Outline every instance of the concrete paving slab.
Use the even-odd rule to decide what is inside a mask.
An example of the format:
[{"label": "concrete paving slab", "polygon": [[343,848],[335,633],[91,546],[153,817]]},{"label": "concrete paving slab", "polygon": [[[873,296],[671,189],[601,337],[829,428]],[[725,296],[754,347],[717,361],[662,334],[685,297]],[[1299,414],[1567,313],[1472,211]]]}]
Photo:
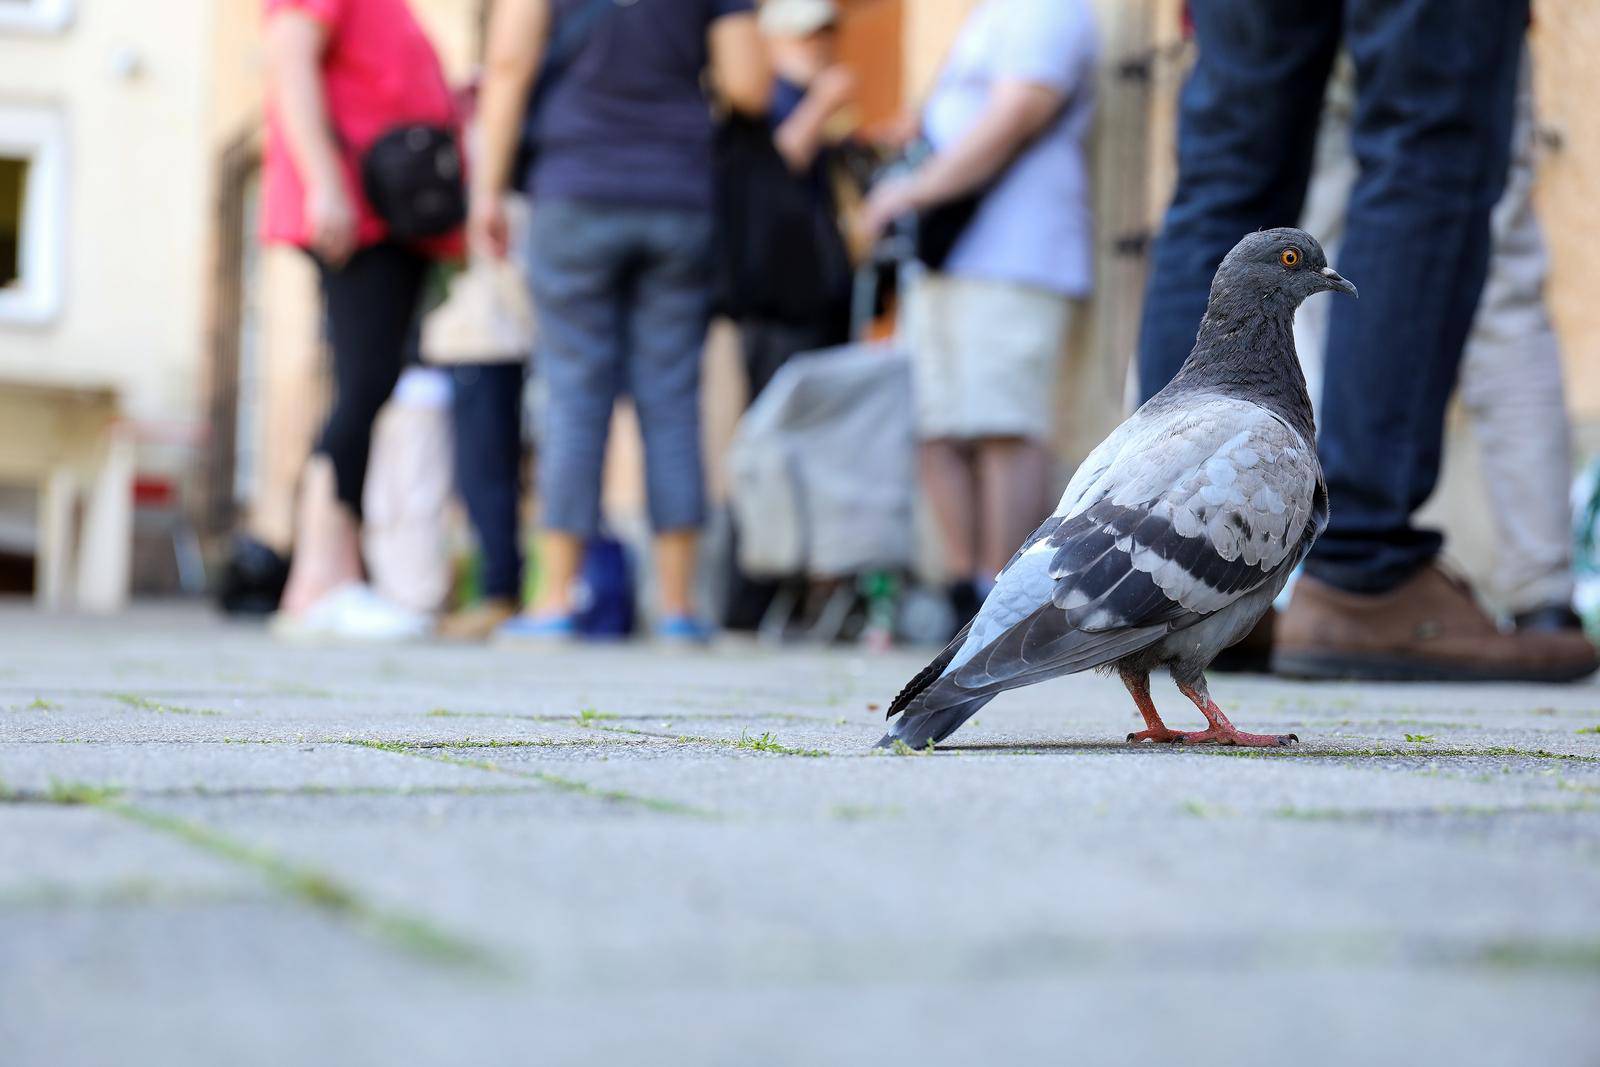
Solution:
[{"label": "concrete paving slab", "polygon": [[[1596,1063],[1600,1018],[1600,732],[1600,687],[1295,685],[1272,679],[1217,677],[1212,692],[1243,728],[1300,732],[1301,746],[1268,754],[1127,747],[1119,739],[1137,723],[1116,680],[1075,677],[1000,698],[935,756],[870,755],[888,700],[928,653],[780,650],[730,640],[703,654],[637,647],[518,650],[438,647],[290,649],[189,607],[143,609],[121,620],[50,618],[2,605],[0,612],[0,1045],[11,1063],[524,1063],[899,1063]],[[1165,682],[1156,697],[1174,725],[1199,721]]]}]

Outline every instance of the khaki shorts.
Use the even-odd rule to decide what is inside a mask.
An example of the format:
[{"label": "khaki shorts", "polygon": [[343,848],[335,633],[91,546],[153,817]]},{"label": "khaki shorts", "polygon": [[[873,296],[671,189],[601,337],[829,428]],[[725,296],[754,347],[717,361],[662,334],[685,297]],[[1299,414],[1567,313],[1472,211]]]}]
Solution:
[{"label": "khaki shorts", "polygon": [[912,357],[917,433],[921,439],[1019,437],[1048,441],[1054,436],[1056,380],[1072,321],[1073,299],[1045,289],[1020,284],[927,273],[918,280],[907,297],[906,326]]}]

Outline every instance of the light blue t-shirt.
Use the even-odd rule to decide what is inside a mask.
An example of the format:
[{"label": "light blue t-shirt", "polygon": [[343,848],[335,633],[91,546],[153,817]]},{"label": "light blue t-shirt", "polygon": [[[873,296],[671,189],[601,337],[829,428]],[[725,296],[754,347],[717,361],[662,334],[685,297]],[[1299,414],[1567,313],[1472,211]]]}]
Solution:
[{"label": "light blue t-shirt", "polygon": [[959,276],[1026,283],[1076,297],[1087,296],[1093,284],[1092,209],[1084,142],[1092,124],[1098,37],[1090,0],[984,0],[964,25],[922,114],[924,130],[935,150],[943,151],[959,140],[985,108],[995,82],[1011,79],[1046,85],[1065,95],[1065,111],[1017,158],[986,197],[945,263],[944,271]]}]

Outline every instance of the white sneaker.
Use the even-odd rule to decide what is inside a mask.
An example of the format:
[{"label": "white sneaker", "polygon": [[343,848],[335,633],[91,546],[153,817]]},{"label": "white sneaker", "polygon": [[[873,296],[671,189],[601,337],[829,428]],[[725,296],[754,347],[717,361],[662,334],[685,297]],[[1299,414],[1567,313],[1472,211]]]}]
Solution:
[{"label": "white sneaker", "polygon": [[393,643],[417,640],[427,636],[432,630],[432,617],[399,606],[379,596],[363,583],[348,583],[326,594],[297,618],[280,613],[273,618],[272,631],[280,639],[293,642],[338,641],[357,643]]}]

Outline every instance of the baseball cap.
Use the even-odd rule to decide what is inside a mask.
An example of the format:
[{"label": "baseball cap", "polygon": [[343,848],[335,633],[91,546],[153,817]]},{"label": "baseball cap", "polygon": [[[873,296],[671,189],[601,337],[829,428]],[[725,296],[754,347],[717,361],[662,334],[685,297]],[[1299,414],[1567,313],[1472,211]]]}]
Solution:
[{"label": "baseball cap", "polygon": [[762,32],[770,36],[801,37],[817,32],[838,22],[840,15],[838,5],[832,0],[767,0],[761,7],[759,21]]}]

